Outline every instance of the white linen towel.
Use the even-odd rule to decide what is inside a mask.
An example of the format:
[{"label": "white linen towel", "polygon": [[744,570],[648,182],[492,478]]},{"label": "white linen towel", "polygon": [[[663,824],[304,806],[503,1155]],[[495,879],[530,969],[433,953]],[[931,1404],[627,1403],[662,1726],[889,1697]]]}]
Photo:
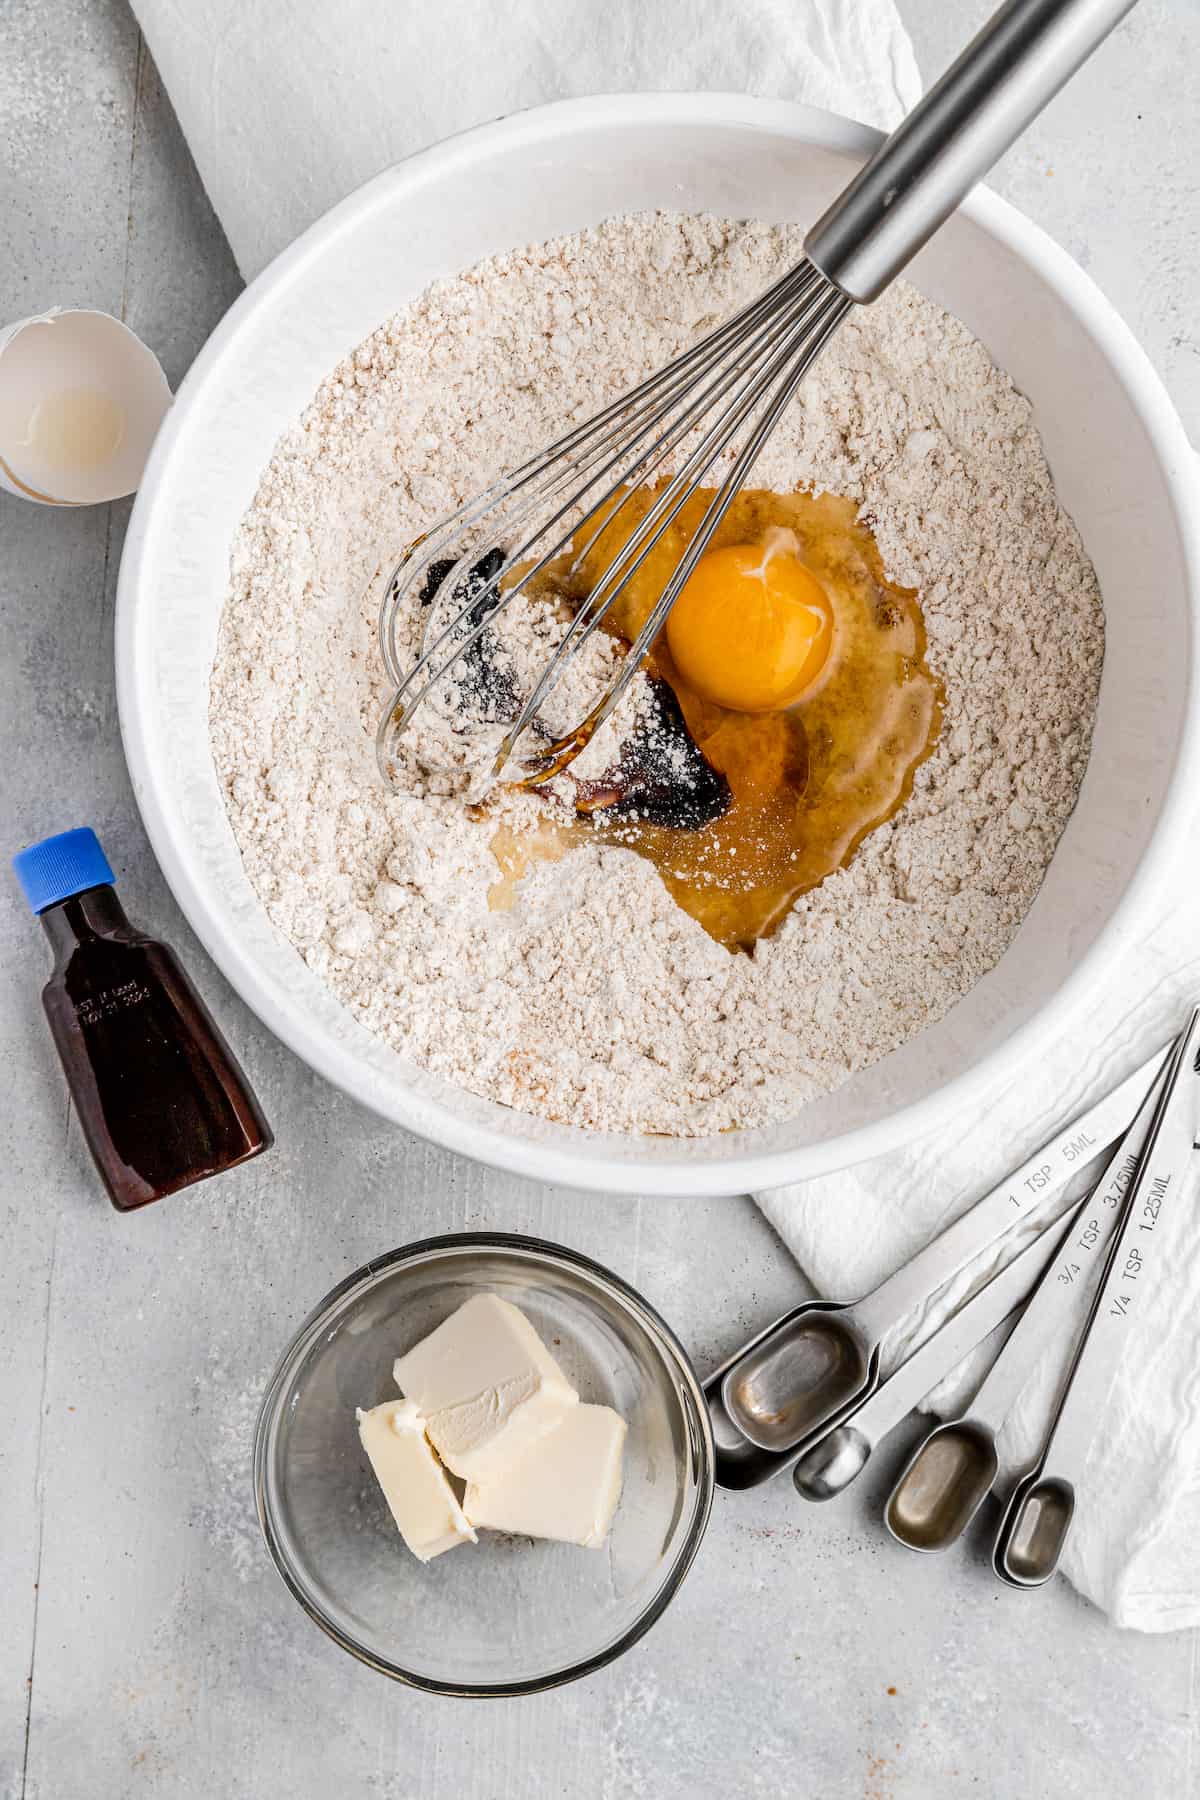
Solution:
[{"label": "white linen towel", "polygon": [[[490,0],[442,0],[435,6],[343,0],[335,7],[296,5],[296,0],[132,0],[241,271],[250,278],[323,211],[387,164],[457,130],[543,101],[598,92],[668,90],[740,91],[801,100],[887,127],[914,103],[920,90],[914,56],[892,0],[566,0],[520,0],[509,10]],[[991,1102],[986,1117],[874,1165],[756,1197],[817,1288],[850,1298],[887,1273],[1104,1086],[1123,1074],[1183,1017],[1186,993],[1200,988],[1199,857],[1179,880],[1180,903],[1145,945],[1130,953],[1118,983],[1097,998],[1092,1030]],[[1065,1566],[1071,1580],[1122,1624],[1162,1630],[1200,1621],[1200,1275],[1179,1210],[1168,1221],[1179,1253],[1140,1314],[1093,1456]],[[1041,1389],[1023,1398],[1008,1446],[1014,1455],[1028,1448],[1047,1398]]]},{"label": "white linen towel", "polygon": [[883,126],[895,123],[921,93],[911,44],[891,0],[554,0],[441,0],[435,5],[346,0],[332,6],[297,4],[295,0],[133,0],[133,5],[239,267],[248,280],[320,214],[386,165],[461,129],[550,100],[619,91],[731,91],[806,101]]},{"label": "white linen towel", "polygon": [[[1200,998],[1200,852],[1191,850],[1175,873],[1174,898],[1142,945],[1131,946],[1113,981],[1097,999],[1088,1024],[991,1100],[981,1115],[858,1168],[755,1196],[820,1293],[847,1300],[869,1290],[1100,1094],[1113,1086],[1185,1022],[1189,1006]],[[1156,1246],[1153,1284],[1138,1299],[1108,1402],[1100,1414],[1062,1567],[1073,1584],[1121,1625],[1158,1632],[1200,1625],[1200,1162],[1198,1155],[1184,1190],[1163,1214],[1163,1236]],[[1001,1439],[1002,1460],[1012,1469],[1030,1460],[1045,1426],[1066,1354],[1048,1356],[1021,1396]],[[957,1411],[987,1367],[978,1355],[930,1398],[942,1414]],[[912,1322],[923,1333],[949,1310],[944,1301]],[[974,1283],[964,1278],[946,1296],[952,1306]]]}]

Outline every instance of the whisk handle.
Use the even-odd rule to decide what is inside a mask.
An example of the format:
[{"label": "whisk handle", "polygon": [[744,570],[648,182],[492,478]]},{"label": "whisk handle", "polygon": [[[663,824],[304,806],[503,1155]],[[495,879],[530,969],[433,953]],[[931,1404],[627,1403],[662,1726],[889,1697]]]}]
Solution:
[{"label": "whisk handle", "polygon": [[873,301],[1136,2],[1132,0],[1006,0],[944,75],[882,145],[810,231],[804,243],[808,259],[854,302]]}]

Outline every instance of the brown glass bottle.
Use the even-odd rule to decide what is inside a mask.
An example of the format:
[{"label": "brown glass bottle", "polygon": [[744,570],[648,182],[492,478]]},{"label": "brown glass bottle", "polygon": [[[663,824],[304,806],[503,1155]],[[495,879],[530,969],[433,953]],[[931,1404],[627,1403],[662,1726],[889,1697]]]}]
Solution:
[{"label": "brown glass bottle", "polygon": [[172,950],[131,925],[111,885],[101,882],[37,910],[56,958],[53,973],[43,992],[43,1003],[86,1139],[114,1206],[127,1212],[243,1162],[271,1146],[273,1136],[256,1099],[214,1021]]}]

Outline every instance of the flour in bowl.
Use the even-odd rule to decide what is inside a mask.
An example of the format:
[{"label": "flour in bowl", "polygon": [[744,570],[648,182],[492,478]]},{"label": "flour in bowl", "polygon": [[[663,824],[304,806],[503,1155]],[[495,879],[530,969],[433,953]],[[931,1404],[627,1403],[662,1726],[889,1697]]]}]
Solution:
[{"label": "flour in bowl", "polygon": [[[1001,956],[1033,899],[1084,776],[1103,653],[1103,614],[1095,576],[1072,523],[1058,504],[1029,405],[963,326],[904,284],[846,321],[767,447],[753,475],[756,486],[834,492],[858,502],[894,581],[921,590],[931,664],[945,686],[942,734],[901,812],[866,838],[850,865],[801,897],[775,934],[746,954],[728,952],[674,904],[651,865],[629,849],[588,843],[508,884],[511,909],[495,911],[497,817],[469,816],[460,773],[412,750],[392,793],[377,774],[373,736],[389,691],[375,640],[374,575],[442,515],[680,350],[800,257],[798,230],[658,213],[618,219],[575,236],[496,258],[436,287],[373,334],[337,368],[278,446],[236,540],[210,695],[213,755],[247,873],[277,927],[363,1024],[410,1058],[482,1096],[591,1129],[700,1135],[782,1119],[883,1056],[946,1012]],[[538,801],[513,793],[498,811],[513,842],[537,827]]]}]

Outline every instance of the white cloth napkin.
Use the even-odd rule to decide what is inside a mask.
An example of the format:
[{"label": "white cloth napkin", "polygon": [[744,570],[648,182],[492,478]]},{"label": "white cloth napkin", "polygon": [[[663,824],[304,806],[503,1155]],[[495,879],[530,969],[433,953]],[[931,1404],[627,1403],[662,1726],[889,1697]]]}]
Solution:
[{"label": "white cloth napkin", "polygon": [[[488,0],[440,0],[433,6],[342,0],[335,6],[297,6],[294,0],[133,0],[134,7],[242,272],[249,278],[324,210],[385,165],[456,130],[547,100],[605,91],[730,90],[808,101],[883,126],[895,123],[921,92],[911,46],[891,0],[587,0],[519,0],[509,9]],[[877,1164],[756,1198],[819,1290],[852,1297],[888,1272],[1100,1090],[1123,1074],[1182,1020],[1186,994],[1200,987],[1200,929],[1193,914],[1200,874],[1200,852],[1177,886],[1182,900],[1097,1002],[1091,1031],[993,1100],[984,1118]],[[1189,1253],[1192,1219],[1175,1210],[1160,1266],[1169,1269],[1137,1314],[1127,1355],[1099,1433],[1065,1566],[1071,1580],[1122,1624],[1166,1630],[1200,1622],[1200,1314],[1200,1259]],[[1052,1380],[1048,1370],[1021,1402],[1006,1449],[1017,1458],[1033,1443]],[[927,1326],[966,1290],[961,1282],[922,1322]]]},{"label": "white cloth napkin", "polygon": [[466,127],[550,100],[616,91],[736,91],[801,100],[882,125],[894,124],[921,92],[912,48],[891,0],[575,0],[440,0],[430,5],[382,0],[339,0],[337,5],[296,4],[296,0],[132,0],[208,192],[244,275],[249,279],[321,213],[387,164]]},{"label": "white cloth napkin", "polygon": [[[1173,901],[1143,944],[1131,948],[1115,979],[1097,999],[1087,1027],[991,1100],[983,1114],[877,1162],[755,1197],[821,1293],[852,1299],[889,1273],[1087,1105],[1125,1076],[1181,1025],[1200,990],[1200,848],[1192,848],[1177,871]],[[1162,1234],[1154,1243],[1153,1283],[1135,1297],[1119,1370],[1098,1421],[1062,1568],[1074,1585],[1123,1626],[1158,1632],[1200,1623],[1200,1154],[1184,1188],[1162,1212]],[[1062,1349],[1047,1357],[1020,1398],[1001,1439],[1002,1461],[1013,1471],[1029,1461],[1041,1437],[1066,1359],[1069,1328]],[[914,1320],[904,1339],[926,1332],[1030,1234],[1015,1235]],[[941,1414],[956,1412],[986,1371],[987,1354],[976,1354],[926,1402]]]}]

